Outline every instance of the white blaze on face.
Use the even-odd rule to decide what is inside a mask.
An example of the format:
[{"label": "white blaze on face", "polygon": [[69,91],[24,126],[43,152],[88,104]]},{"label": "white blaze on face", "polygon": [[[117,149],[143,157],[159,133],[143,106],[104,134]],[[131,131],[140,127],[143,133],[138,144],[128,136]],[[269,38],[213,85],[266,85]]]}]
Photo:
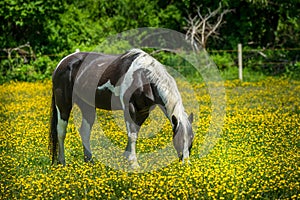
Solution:
[{"label": "white blaze on face", "polygon": [[188,158],[189,156],[189,140],[188,131],[188,127],[190,123],[188,119],[188,115],[185,112],[181,115],[183,115],[182,124],[184,124],[184,144],[183,155],[183,159]]}]

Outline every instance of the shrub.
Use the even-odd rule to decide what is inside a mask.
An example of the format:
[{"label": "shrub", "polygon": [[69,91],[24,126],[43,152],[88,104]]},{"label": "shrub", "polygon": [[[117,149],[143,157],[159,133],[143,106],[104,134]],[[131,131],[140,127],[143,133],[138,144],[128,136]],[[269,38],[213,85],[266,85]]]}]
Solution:
[{"label": "shrub", "polygon": [[232,55],[229,53],[216,53],[218,54],[214,54],[210,55],[211,58],[214,62],[218,68],[218,69],[223,70],[231,68],[234,66],[236,66],[236,64],[234,60]]},{"label": "shrub", "polygon": [[285,76],[289,78],[296,79],[296,80],[300,80],[300,62],[296,62],[293,64],[287,65],[286,70]]},{"label": "shrub", "polygon": [[33,82],[33,81],[46,79],[51,77],[52,72],[57,64],[59,59],[55,59],[53,60],[48,56],[40,56],[35,60],[31,60],[27,63],[24,63],[24,61],[17,57],[10,60],[8,59],[1,60],[1,65],[0,84],[11,80],[18,81],[24,81]]}]

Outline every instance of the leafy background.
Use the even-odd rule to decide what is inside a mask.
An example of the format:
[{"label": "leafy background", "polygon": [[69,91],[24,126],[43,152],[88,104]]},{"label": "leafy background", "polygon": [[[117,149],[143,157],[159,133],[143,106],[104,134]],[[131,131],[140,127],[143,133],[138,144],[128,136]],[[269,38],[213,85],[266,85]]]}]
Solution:
[{"label": "leafy background", "polygon": [[[0,77],[0,83],[11,80],[20,80],[33,81],[39,79],[49,78],[52,71],[61,58],[78,49],[82,51],[92,50],[108,36],[127,30],[139,27],[158,27],[167,28],[185,33],[186,19],[188,15],[195,16],[197,11],[196,7],[202,5],[202,13],[218,8],[219,2],[204,0],[147,0],[143,1],[135,0],[118,0],[114,1],[106,0],[87,0],[83,1],[77,0],[72,1],[64,0],[43,1],[39,0],[2,0],[0,4],[0,61],[1,72]],[[244,0],[240,1],[234,0],[226,0],[222,2],[223,9],[231,9],[235,10],[224,17],[225,23],[220,27],[218,40],[213,38],[208,41],[207,49],[226,79],[232,79],[237,64],[236,47],[238,43],[242,43],[245,49],[250,50],[245,52],[245,66],[250,73],[249,77],[264,76],[284,76],[299,78],[299,67],[300,3],[296,0]],[[26,54],[27,58],[26,62],[15,50],[11,58],[9,58],[5,50],[23,45],[29,43],[34,55]],[[266,57],[260,56],[259,51],[265,52]],[[24,49],[28,53],[29,49]],[[258,51],[249,51],[253,49]]]}]

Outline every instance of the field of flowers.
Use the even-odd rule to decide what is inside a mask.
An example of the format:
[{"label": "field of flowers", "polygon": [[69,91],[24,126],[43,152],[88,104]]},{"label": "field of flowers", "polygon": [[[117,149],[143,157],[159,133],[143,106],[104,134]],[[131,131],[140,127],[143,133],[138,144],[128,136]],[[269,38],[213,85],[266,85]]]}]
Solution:
[{"label": "field of flowers", "polygon": [[[209,127],[211,106],[210,97],[204,84],[193,84],[196,100],[199,104],[198,117],[194,123],[197,127],[195,141],[189,165],[183,165],[176,160],[159,169],[142,173],[117,170],[96,159],[95,165],[83,163],[83,154],[80,137],[72,119],[67,129],[66,148],[66,155],[67,167],[51,166],[48,149],[48,140],[51,92],[51,81],[32,83],[11,82],[0,86],[0,122],[0,199],[141,199],[290,199],[300,199],[300,82],[280,79],[269,78],[259,82],[247,82],[231,81],[225,82],[226,96],[226,114],[221,136],[214,147],[207,155],[200,157],[199,150]],[[103,128],[104,132],[113,143],[123,149],[126,144],[126,133],[116,125],[109,112],[99,111],[98,120]],[[143,136],[137,147],[137,151],[153,151],[171,141],[172,135],[170,127],[167,121],[160,133],[150,137]],[[152,120],[146,123],[155,123],[160,126],[161,121]],[[183,92],[183,97],[189,96]]]}]

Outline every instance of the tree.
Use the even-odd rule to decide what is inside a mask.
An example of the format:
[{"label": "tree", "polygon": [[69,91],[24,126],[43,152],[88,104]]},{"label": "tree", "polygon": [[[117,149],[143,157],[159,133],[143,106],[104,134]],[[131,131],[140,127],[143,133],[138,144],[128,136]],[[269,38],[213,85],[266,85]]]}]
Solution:
[{"label": "tree", "polygon": [[233,11],[234,10],[226,9],[222,11],[221,12],[222,7],[220,3],[219,6],[216,10],[212,11],[208,8],[208,13],[204,15],[202,14],[201,13],[201,6],[197,8],[197,15],[192,18],[190,14],[187,19],[188,25],[188,26],[184,28],[187,30],[186,35],[186,39],[190,40],[192,47],[193,45],[194,50],[199,51],[199,44],[201,44],[203,48],[206,48],[208,38],[213,37],[218,37],[219,34],[218,29],[219,29],[221,25],[225,23],[223,19],[224,15],[228,13]]},{"label": "tree", "polygon": [[28,41],[35,50],[41,46],[46,46],[50,44],[48,36],[50,31],[48,23],[49,23],[49,20],[53,20],[58,19],[59,14],[63,8],[60,0],[47,1],[33,0],[2,0],[0,3],[0,19],[1,23],[0,28],[0,49],[15,47],[21,45],[26,44]]}]

